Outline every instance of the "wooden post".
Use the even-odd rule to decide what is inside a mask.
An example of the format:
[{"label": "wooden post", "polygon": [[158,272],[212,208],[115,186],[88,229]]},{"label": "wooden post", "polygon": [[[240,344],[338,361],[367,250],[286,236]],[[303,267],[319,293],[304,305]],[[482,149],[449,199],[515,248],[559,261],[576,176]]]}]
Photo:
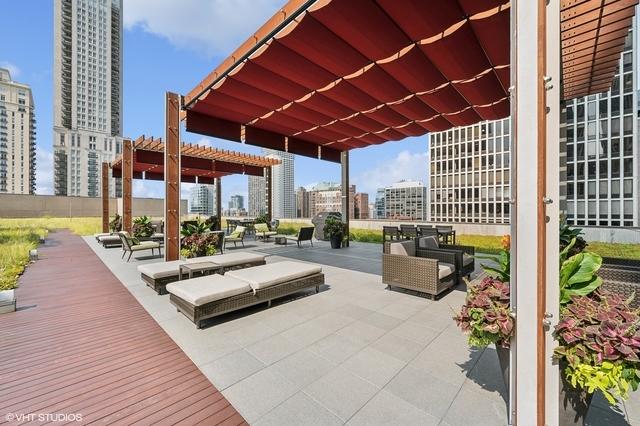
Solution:
[{"label": "wooden post", "polygon": [[[350,187],[349,182],[349,152],[344,150],[341,154],[341,186],[342,208],[342,219],[345,225],[347,236],[349,235],[349,225],[350,207],[349,191]],[[344,243],[345,246],[349,247],[349,239],[347,238]]]},{"label": "wooden post", "polygon": [[165,151],[164,155],[165,197],[165,261],[178,260],[180,256],[180,194],[181,174],[180,141],[179,122],[180,100],[178,95],[167,91],[165,102]]},{"label": "wooden post", "polygon": [[220,227],[221,230],[222,228],[222,208],[221,185],[221,177],[219,177],[215,179],[216,202],[216,214]]},{"label": "wooden post", "polygon": [[273,211],[272,188],[272,168],[271,166],[265,167],[264,171],[265,179],[265,190],[266,192],[265,196],[266,210],[267,219],[269,222],[273,220]]},{"label": "wooden post", "polygon": [[103,162],[102,165],[102,232],[105,233],[109,232],[109,162]]},{"label": "wooden post", "polygon": [[122,168],[123,190],[123,215],[122,220],[123,226],[123,230],[132,233],[132,189],[133,167],[133,149],[131,140],[125,139],[123,142],[123,163]]}]

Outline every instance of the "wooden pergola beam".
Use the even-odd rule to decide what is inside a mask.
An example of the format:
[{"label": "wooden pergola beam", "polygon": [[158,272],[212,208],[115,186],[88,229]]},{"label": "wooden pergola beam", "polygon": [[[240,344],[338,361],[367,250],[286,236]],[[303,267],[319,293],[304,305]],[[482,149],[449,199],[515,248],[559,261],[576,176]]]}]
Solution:
[{"label": "wooden pergola beam", "polygon": [[133,169],[133,154],[132,141],[126,138],[123,142],[123,158],[122,169],[123,191],[123,214],[122,218],[123,222],[123,230],[132,233],[132,191]]},{"label": "wooden pergola beam", "polygon": [[180,188],[181,180],[179,120],[180,102],[179,95],[167,91],[165,103],[165,143],[164,156],[165,198],[165,261],[178,260],[180,255]]},{"label": "wooden pergola beam", "polygon": [[109,162],[103,162],[102,165],[102,215],[102,232],[105,233],[109,232]]}]

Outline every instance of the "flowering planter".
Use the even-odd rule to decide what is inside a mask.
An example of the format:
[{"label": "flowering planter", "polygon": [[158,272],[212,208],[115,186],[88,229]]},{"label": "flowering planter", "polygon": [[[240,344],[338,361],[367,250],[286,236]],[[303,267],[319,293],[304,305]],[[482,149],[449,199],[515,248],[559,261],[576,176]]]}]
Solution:
[{"label": "flowering planter", "polygon": [[559,424],[568,426],[573,425],[583,425],[589,410],[593,397],[593,393],[589,393],[582,389],[573,387],[567,380],[565,376],[564,371],[567,366],[567,362],[561,359],[560,364],[560,395],[559,393],[560,403]]},{"label": "flowering planter", "polygon": [[0,291],[0,314],[5,313],[14,312],[16,309],[16,305],[15,290],[11,289],[13,290],[8,290]]}]

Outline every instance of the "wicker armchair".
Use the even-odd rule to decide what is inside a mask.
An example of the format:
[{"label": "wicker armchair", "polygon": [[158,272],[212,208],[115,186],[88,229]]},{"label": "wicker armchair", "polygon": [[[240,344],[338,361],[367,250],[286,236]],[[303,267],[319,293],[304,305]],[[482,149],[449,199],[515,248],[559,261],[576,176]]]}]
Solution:
[{"label": "wicker armchair", "polygon": [[[415,241],[410,240],[402,242],[385,242],[384,247],[382,271],[383,275],[382,280],[389,288],[399,287],[428,294],[433,301],[442,293],[456,285],[457,276],[453,262],[455,262],[455,256],[454,252],[422,250],[415,250]],[[396,246],[401,246],[397,251]]]},{"label": "wicker armchair", "polygon": [[416,239],[416,244],[417,250],[428,250],[431,258],[434,252],[441,251],[450,252],[455,254],[455,261],[453,262],[456,268],[457,274],[457,284],[461,283],[464,277],[469,277],[475,271],[475,248],[472,246],[468,246],[438,243],[437,236],[431,236],[429,237],[420,237]]}]

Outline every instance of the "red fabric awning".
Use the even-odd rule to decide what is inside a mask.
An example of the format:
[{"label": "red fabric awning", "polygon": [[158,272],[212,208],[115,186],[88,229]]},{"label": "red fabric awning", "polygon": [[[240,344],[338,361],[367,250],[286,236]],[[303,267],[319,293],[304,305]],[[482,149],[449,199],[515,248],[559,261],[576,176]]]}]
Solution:
[{"label": "red fabric awning", "polygon": [[[458,0],[440,1],[408,0],[292,0],[183,99],[187,130],[339,162],[341,151],[489,120],[503,118],[509,115],[510,37],[510,3],[504,0]],[[599,64],[602,52],[618,49],[620,30],[619,22],[638,0],[563,0],[563,60],[572,65],[569,85],[564,94],[591,90],[613,72],[610,67],[582,67],[576,54],[564,48],[583,52],[591,46],[595,51],[590,57],[590,65]],[[607,24],[607,35],[580,30],[580,36],[566,32],[577,27],[582,28],[581,16],[585,17],[591,31]],[[602,12],[598,18],[591,15],[598,9]],[[620,17],[614,24],[611,15]]]}]

